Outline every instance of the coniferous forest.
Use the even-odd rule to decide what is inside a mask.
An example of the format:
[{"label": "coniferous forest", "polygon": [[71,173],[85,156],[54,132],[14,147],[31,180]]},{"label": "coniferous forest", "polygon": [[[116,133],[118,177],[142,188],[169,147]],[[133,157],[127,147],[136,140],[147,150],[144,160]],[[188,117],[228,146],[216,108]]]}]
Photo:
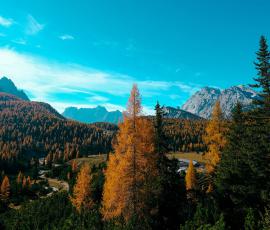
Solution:
[{"label": "coniferous forest", "polygon": [[[232,119],[225,119],[219,101],[213,108],[211,120],[186,120],[164,118],[164,112],[158,102],[155,108],[156,116],[148,117],[142,113],[141,95],[135,83],[132,88],[123,120],[118,126],[105,123],[97,123],[89,125],[65,119],[47,104],[25,101],[4,93],[0,95],[0,123],[1,183],[0,229],[188,229],[266,229],[270,229],[270,60],[270,54],[266,38],[261,37],[255,65],[257,76],[251,86],[258,91],[259,97],[254,99],[252,109],[245,111],[239,102],[232,111]],[[191,159],[186,171],[179,171],[179,161],[169,154],[176,151],[195,152],[204,158],[204,168],[199,170]],[[67,189],[52,190],[50,185],[53,181],[61,183]],[[104,156],[102,161],[88,161],[97,156]]]}]

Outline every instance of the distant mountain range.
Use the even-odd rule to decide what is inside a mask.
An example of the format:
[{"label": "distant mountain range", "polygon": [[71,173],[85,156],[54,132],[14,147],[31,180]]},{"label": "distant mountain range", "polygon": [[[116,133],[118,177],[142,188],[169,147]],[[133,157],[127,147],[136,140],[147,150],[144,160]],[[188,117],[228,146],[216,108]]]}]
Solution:
[{"label": "distant mountain range", "polygon": [[108,122],[117,124],[122,121],[123,117],[121,112],[117,110],[115,111],[110,111],[112,112],[107,111],[105,107],[99,106],[95,107],[97,108],[82,108],[70,107],[66,108],[62,115],[67,118],[75,120],[86,123],[103,122]]},{"label": "distant mountain range", "polygon": [[[164,106],[165,118],[193,119],[194,120],[203,118],[208,119],[210,118],[215,103],[219,100],[224,114],[227,119],[231,116],[231,111],[235,106],[237,102],[242,103],[244,109],[249,109],[254,98],[258,97],[257,93],[249,87],[241,85],[239,86],[234,86],[223,90],[212,87],[204,87],[188,99],[186,103],[180,108],[175,108],[168,106]],[[82,108],[70,107],[66,108],[62,115],[64,117],[74,120],[86,123],[107,122],[117,124],[122,121],[123,117],[122,113],[118,110],[109,112],[105,107],[99,106],[95,108]],[[2,77],[0,80],[0,93],[5,93],[13,95],[25,101],[30,101],[29,99],[23,90],[18,90],[14,83],[6,77]],[[55,113],[55,110],[47,104],[44,103],[43,106]],[[3,94],[1,99],[4,99]]]},{"label": "distant mountain range", "polygon": [[27,95],[25,94],[23,90],[18,90],[14,83],[9,79],[6,77],[2,77],[0,80],[0,92],[11,94],[23,100],[29,101],[29,99]]},{"label": "distant mountain range", "polygon": [[251,107],[252,100],[259,96],[256,92],[249,87],[241,85],[239,86],[234,86],[227,89],[221,90],[217,88],[209,87],[205,87],[201,89],[201,90],[197,92],[189,99],[187,101],[181,108],[186,111],[207,119],[211,117],[212,111],[215,103],[219,100],[223,112],[226,118],[229,118],[232,110],[239,101],[243,106],[245,110]]}]

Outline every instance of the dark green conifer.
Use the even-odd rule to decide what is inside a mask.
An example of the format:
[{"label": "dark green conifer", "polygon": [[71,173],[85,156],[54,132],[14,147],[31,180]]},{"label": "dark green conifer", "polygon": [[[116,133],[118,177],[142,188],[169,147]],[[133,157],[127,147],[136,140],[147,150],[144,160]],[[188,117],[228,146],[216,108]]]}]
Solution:
[{"label": "dark green conifer", "polygon": [[255,66],[257,71],[258,71],[257,76],[257,78],[254,78],[256,84],[250,85],[261,92],[259,92],[259,97],[254,99],[254,103],[257,107],[257,111],[262,114],[258,114],[260,115],[264,115],[268,117],[269,119],[270,115],[270,52],[269,52],[266,38],[263,35],[260,40],[260,47],[258,52],[256,53],[257,57],[257,62],[255,62]]}]

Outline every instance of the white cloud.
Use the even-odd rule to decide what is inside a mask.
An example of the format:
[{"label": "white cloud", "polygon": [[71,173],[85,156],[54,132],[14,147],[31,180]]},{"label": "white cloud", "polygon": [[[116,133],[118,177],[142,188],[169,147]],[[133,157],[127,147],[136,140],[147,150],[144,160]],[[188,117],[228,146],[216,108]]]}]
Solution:
[{"label": "white cloud", "polygon": [[[195,87],[178,82],[162,81],[139,81],[130,76],[116,73],[111,73],[89,68],[74,64],[67,64],[52,62],[42,58],[27,54],[23,54],[9,48],[0,48],[0,76],[4,75],[10,77],[18,87],[28,91],[32,100],[48,102],[60,112],[67,106],[66,102],[56,97],[55,94],[62,95],[66,95],[70,94],[70,102],[68,106],[94,106],[98,104],[105,106],[108,110],[123,109],[123,105],[116,105],[110,101],[110,94],[114,97],[127,98],[133,83],[137,82],[143,97],[151,97],[154,95],[171,94],[172,87],[179,89],[179,93],[184,92],[188,92],[197,89]],[[84,98],[83,103],[72,96],[82,93],[90,96]],[[146,107],[147,113],[154,112]],[[106,94],[105,98],[102,94]]]},{"label": "white cloud", "polygon": [[59,36],[59,39],[64,40],[74,40],[74,37],[73,36],[68,34],[64,34],[64,35]]},{"label": "white cloud", "polygon": [[7,18],[3,18],[5,17],[0,16],[0,25],[5,27],[9,27],[14,23],[13,19]]},{"label": "white cloud", "polygon": [[28,22],[27,21],[26,34],[30,35],[34,35],[38,33],[42,30],[43,30],[44,26],[45,26],[44,24],[40,24],[33,16],[29,14],[27,18]]},{"label": "white cloud", "polygon": [[109,101],[109,98],[102,96],[98,95],[94,95],[96,96],[93,96],[89,98],[87,98],[91,101],[95,101],[104,102]]},{"label": "white cloud", "polygon": [[26,43],[28,42],[24,39],[14,39],[16,40],[13,40],[11,41],[17,44],[24,45],[28,44]]}]

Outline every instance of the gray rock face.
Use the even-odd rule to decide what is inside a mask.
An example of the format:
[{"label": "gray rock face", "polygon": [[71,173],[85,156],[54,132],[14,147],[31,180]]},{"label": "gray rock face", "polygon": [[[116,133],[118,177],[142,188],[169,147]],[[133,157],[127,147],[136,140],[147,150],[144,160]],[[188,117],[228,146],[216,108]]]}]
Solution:
[{"label": "gray rock face", "polygon": [[107,108],[100,106],[95,107],[97,108],[82,108],[70,107],[66,108],[62,115],[67,118],[75,120],[86,123],[103,122],[108,122],[118,124],[123,119],[122,114],[119,110],[110,112],[105,109]]},{"label": "gray rock face", "polygon": [[11,94],[23,100],[29,101],[29,99],[26,94],[22,90],[18,90],[17,88],[11,80],[6,77],[2,77],[0,80],[0,92],[7,93],[7,94]]},{"label": "gray rock face", "polygon": [[167,106],[168,107],[163,107],[164,117],[169,118],[187,119],[195,120],[202,119],[202,118],[196,115],[189,112],[183,110],[179,108],[175,108]]},{"label": "gray rock face", "polygon": [[250,88],[242,85],[238,86],[234,86],[227,89],[221,90],[216,88],[206,87],[195,93],[182,107],[182,109],[207,119],[211,117],[211,114],[214,106],[218,99],[220,102],[220,104],[225,117],[229,118],[232,110],[239,101],[243,105],[244,109],[248,109],[251,105],[253,99],[259,95],[256,92]]}]

